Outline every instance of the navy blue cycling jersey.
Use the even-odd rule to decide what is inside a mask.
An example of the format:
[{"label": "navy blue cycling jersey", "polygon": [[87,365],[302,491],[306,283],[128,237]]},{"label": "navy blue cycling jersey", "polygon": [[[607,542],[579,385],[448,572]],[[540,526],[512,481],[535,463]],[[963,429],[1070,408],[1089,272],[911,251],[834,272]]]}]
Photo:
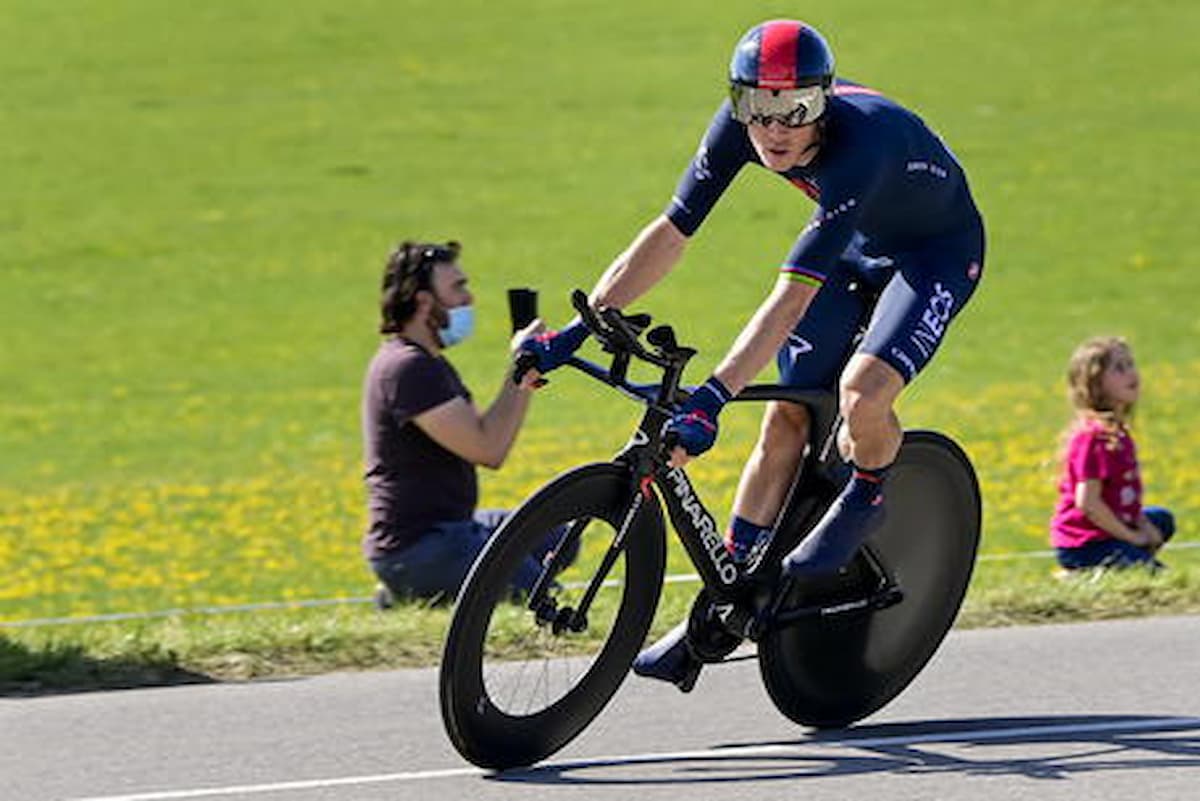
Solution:
[{"label": "navy blue cycling jersey", "polygon": [[[872,89],[839,79],[830,98],[819,152],[810,164],[778,173],[819,204],[781,269],[791,279],[820,287],[848,251],[865,255],[899,253],[919,249],[929,241],[979,224],[979,215],[970,194],[964,172],[947,146],[917,115]],[[761,164],[744,125],[733,118],[728,100],[715,115],[697,153],[684,174],[665,214],[684,235],[693,235],[744,164]]]}]

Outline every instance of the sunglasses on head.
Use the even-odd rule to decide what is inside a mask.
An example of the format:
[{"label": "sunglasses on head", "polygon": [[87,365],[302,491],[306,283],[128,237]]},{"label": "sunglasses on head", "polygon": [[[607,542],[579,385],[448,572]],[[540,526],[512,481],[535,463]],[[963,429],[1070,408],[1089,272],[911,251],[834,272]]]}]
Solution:
[{"label": "sunglasses on head", "polygon": [[422,288],[428,286],[430,275],[434,266],[441,263],[447,263],[455,261],[457,257],[457,250],[445,245],[430,245],[422,247],[415,258],[409,258],[402,262],[399,269],[394,271],[388,277],[397,284],[401,297],[411,297]]}]

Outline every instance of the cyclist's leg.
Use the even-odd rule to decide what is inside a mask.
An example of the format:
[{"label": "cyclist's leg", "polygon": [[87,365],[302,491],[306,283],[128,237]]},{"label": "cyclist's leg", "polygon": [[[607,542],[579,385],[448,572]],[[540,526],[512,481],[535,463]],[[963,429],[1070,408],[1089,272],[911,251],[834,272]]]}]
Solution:
[{"label": "cyclist's leg", "polygon": [[803,406],[781,401],[771,401],[766,405],[757,442],[744,466],[734,499],[729,527],[726,533],[726,543],[736,561],[746,561],[759,541],[773,527],[801,461],[808,441],[810,422],[808,412]]},{"label": "cyclist's leg", "polygon": [[873,469],[885,468],[894,461],[902,438],[902,431],[893,406],[905,384],[900,374],[886,362],[872,355],[859,352],[850,359],[839,383],[839,409],[844,420],[838,432],[838,445],[845,459],[860,468]]},{"label": "cyclist's leg", "polygon": [[[772,401],[765,409],[758,440],[744,467],[735,496],[728,538],[735,550],[749,552],[755,541],[774,526],[803,457],[809,439],[811,422],[806,408],[786,402]],[[799,388],[832,390],[868,311],[866,293],[853,286],[865,280],[859,271],[857,262],[844,261],[841,267],[817,295],[812,305],[776,356],[782,385]]]},{"label": "cyclist's leg", "polygon": [[[763,537],[774,525],[803,456],[808,439],[810,422],[806,410],[783,401],[767,404],[758,441],[743,470],[735,498],[727,539],[735,556],[740,550],[748,557],[755,541]],[[857,262],[846,261],[822,289],[777,356],[781,384],[814,389],[832,389],[868,311],[863,292],[852,289],[852,284],[866,280],[859,274]],[[687,693],[693,686],[703,663],[689,651],[686,620],[639,654],[632,667],[637,675],[670,681]]]},{"label": "cyclist's leg", "polygon": [[849,362],[840,382],[840,404],[844,422],[838,438],[842,451],[855,466],[853,478],[807,538],[784,558],[784,570],[790,575],[804,577],[827,575],[845,565],[880,522],[884,513],[882,487],[886,471],[898,452],[902,431],[893,404],[904,387],[928,364],[943,340],[947,328],[972,295],[982,271],[983,234],[980,228],[930,244],[928,248],[895,258],[897,270],[880,297],[858,353]]}]

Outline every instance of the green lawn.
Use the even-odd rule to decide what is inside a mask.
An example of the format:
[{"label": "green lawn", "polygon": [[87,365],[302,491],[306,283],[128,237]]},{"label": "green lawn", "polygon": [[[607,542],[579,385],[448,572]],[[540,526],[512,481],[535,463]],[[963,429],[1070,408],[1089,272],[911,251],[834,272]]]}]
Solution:
[{"label": "green lawn", "polygon": [[[360,375],[374,347],[378,273],[391,244],[408,236],[462,239],[481,317],[477,337],[451,354],[479,398],[489,400],[500,377],[506,332],[504,287],[538,286],[550,322],[566,319],[568,290],[589,285],[636,230],[664,207],[721,94],[729,50],[745,27],[781,12],[770,2],[727,4],[696,13],[694,3],[432,2],[221,0],[191,6],[131,0],[8,1],[0,12],[0,125],[0,567],[0,620],[366,594],[370,585],[356,548],[363,517],[357,421]],[[1192,61],[1200,7],[1165,1],[1074,3],[929,3],[917,8],[867,0],[808,8],[837,51],[840,73],[884,90],[923,113],[963,160],[989,227],[987,277],[937,360],[904,401],[905,421],[951,432],[975,459],[985,493],[985,554],[1044,549],[1058,432],[1068,420],[1060,378],[1071,346],[1090,333],[1119,332],[1131,339],[1145,376],[1138,432],[1150,499],[1176,508],[1183,543],[1197,538],[1196,398],[1200,396],[1200,267],[1191,204],[1200,192],[1200,160],[1192,147],[1200,121],[1200,78]],[[707,223],[678,271],[641,304],[702,350],[689,377],[702,380],[774,279],[775,266],[811,210],[804,195],[762,171],[746,171]],[[635,409],[577,376],[562,376],[540,395],[520,444],[504,471],[484,476],[484,503],[512,505],[549,476],[584,459],[605,458],[623,442]],[[726,423],[721,447],[696,470],[722,518],[755,423],[750,416]],[[1052,593],[1047,562],[1029,570],[991,567],[980,587]],[[1197,562],[1184,550],[1169,559],[1187,576]]]}]

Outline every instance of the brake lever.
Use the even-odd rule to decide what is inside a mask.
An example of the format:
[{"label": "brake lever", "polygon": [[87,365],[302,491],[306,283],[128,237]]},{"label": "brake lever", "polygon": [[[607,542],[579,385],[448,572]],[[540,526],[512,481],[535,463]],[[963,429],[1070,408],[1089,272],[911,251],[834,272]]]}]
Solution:
[{"label": "brake lever", "polygon": [[581,319],[604,349],[614,354],[624,352],[644,358],[649,355],[638,340],[640,333],[653,321],[649,314],[642,313],[626,316],[616,308],[593,309],[588,301],[588,295],[577,289],[572,292],[571,303],[579,314]]},{"label": "brake lever", "polygon": [[582,290],[576,289],[571,293],[571,304],[579,314],[586,327],[602,342],[608,333],[604,330],[604,325],[589,304],[587,295]]}]

